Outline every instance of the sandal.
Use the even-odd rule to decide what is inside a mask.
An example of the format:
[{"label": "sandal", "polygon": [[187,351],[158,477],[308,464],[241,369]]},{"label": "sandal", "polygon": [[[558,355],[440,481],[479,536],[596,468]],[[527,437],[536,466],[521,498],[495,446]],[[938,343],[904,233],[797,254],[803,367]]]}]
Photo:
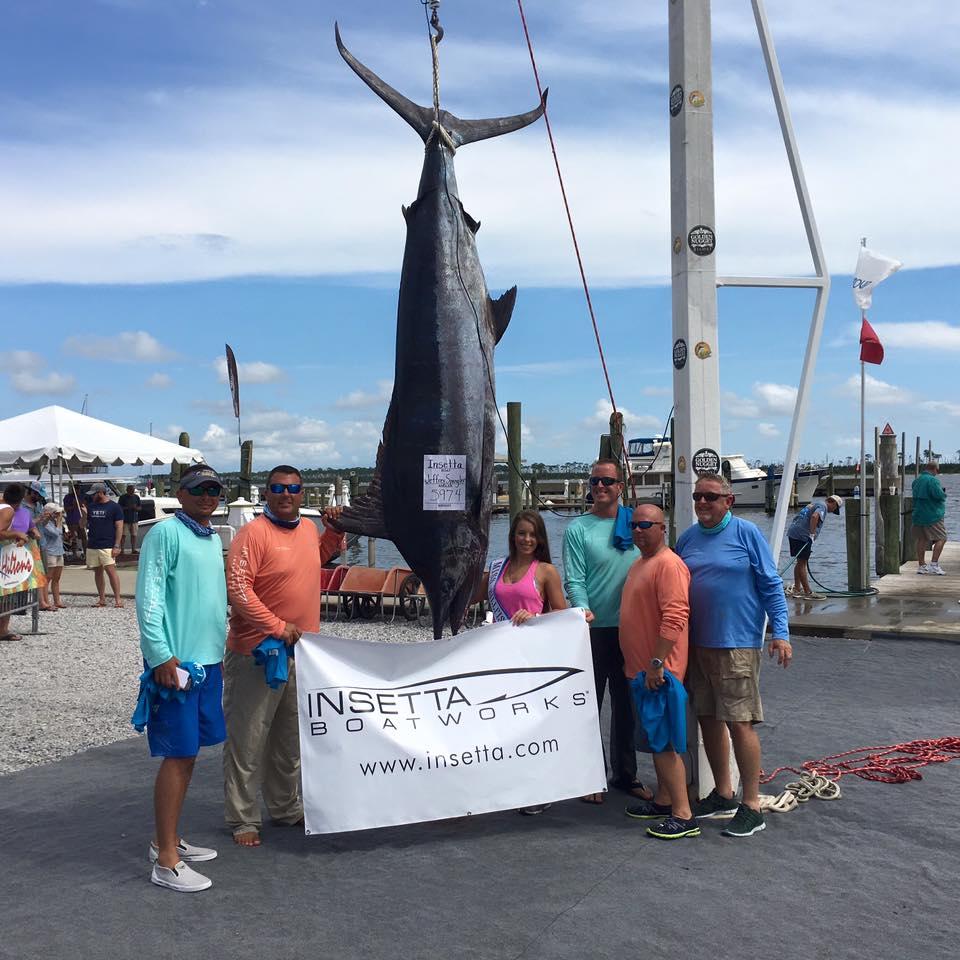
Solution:
[{"label": "sandal", "polygon": [[635,777],[632,781],[618,780],[611,781],[611,786],[640,800],[652,800],[654,795],[652,790],[651,790]]},{"label": "sandal", "polygon": [[606,801],[603,792],[597,793],[589,794],[580,798],[581,802],[592,805],[601,805]]},{"label": "sandal", "polygon": [[0,637],[0,642],[7,642],[22,641],[23,637],[14,633],[8,633]]}]

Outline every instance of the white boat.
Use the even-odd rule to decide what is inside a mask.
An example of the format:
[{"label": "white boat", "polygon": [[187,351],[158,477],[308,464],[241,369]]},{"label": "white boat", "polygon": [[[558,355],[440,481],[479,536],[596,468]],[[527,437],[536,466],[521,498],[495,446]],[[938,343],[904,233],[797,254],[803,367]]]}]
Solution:
[{"label": "white boat", "polygon": [[[671,484],[672,448],[669,439],[660,436],[628,440],[628,455],[632,481],[636,485],[638,497],[662,497]],[[722,473],[730,482],[738,505],[744,507],[764,507],[767,476],[765,470],[750,466],[740,453],[720,457]],[[814,466],[797,469],[796,476],[797,499],[800,504],[809,503],[813,498],[823,471]],[[774,495],[778,495],[782,473],[774,473]]]}]

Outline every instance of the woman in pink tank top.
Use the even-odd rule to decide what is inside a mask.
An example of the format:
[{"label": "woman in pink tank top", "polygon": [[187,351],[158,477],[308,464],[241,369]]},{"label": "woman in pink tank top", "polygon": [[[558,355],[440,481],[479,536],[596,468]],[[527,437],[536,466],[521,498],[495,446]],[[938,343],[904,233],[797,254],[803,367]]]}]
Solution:
[{"label": "woman in pink tank top", "polygon": [[525,509],[516,515],[509,529],[509,557],[491,562],[488,594],[495,619],[500,621],[509,620],[518,625],[544,611],[565,609],[567,605],[558,570],[552,565],[545,525],[538,511]]}]

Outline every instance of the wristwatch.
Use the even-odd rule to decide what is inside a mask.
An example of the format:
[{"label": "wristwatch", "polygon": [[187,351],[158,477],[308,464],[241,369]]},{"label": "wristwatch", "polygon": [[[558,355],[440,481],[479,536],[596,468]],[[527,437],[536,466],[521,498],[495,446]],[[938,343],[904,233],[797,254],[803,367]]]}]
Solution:
[{"label": "wristwatch", "polygon": [[664,669],[664,662],[662,659],[656,658],[652,658],[650,665],[653,669]]}]

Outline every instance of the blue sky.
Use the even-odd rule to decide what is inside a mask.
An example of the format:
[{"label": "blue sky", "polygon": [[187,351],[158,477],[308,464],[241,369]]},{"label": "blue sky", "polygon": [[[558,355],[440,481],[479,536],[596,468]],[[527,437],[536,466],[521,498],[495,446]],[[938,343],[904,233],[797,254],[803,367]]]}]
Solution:
[{"label": "blue sky", "polygon": [[[236,466],[236,431],[219,357],[229,339],[241,364],[244,435],[254,439],[258,466],[285,459],[308,465],[370,464],[373,459],[392,381],[397,287],[405,234],[399,206],[414,199],[422,155],[420,141],[342,64],[332,39],[335,17],[352,52],[414,101],[431,101],[429,54],[420,0],[262,3],[251,0],[35,0],[8,4],[0,47],[0,313],[10,334],[0,389],[0,417],[57,402],[118,423],[168,436],[183,430],[220,467]],[[960,9],[933,1],[767,2],[813,203],[834,285],[801,459],[854,455],[858,440],[856,314],[849,288],[860,236],[906,267],[877,290],[870,316],[887,349],[884,365],[870,368],[869,419],[933,440],[935,449],[958,456],[960,327],[954,309],[960,272],[960,193],[950,186],[953,160],[960,152]],[[633,435],[659,431],[671,405],[666,3],[528,0],[525,4],[605,345],[615,394]],[[523,402],[526,458],[551,462],[592,457],[609,408],[542,123],[514,135],[468,146],[456,158],[461,198],[482,225],[477,242],[492,293],[519,284],[518,308],[496,355],[498,400]],[[713,4],[718,270],[722,274],[808,274],[811,268],[750,9],[747,1]],[[719,291],[723,449],[766,460],[782,458],[814,296],[810,291]],[[531,108],[537,99],[514,0],[444,0],[441,81],[444,106],[464,118],[506,115]]]}]

